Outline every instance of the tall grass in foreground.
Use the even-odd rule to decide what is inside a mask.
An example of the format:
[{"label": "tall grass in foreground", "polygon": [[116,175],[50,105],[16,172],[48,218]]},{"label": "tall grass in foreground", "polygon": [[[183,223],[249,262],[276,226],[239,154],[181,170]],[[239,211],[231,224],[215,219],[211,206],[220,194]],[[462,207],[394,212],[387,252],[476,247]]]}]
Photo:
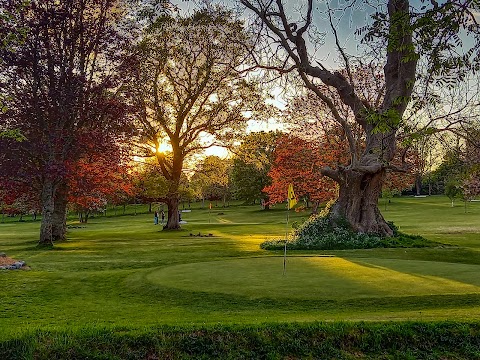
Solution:
[{"label": "tall grass in foreground", "polygon": [[75,330],[33,332],[18,339],[0,343],[0,358],[13,360],[18,359],[202,359],[295,359],[299,358],[336,359],[480,359],[480,323],[443,322],[427,323],[410,322],[396,323],[338,323],[282,324],[268,324],[251,326],[173,327],[155,327],[138,330],[119,328],[94,328]]}]

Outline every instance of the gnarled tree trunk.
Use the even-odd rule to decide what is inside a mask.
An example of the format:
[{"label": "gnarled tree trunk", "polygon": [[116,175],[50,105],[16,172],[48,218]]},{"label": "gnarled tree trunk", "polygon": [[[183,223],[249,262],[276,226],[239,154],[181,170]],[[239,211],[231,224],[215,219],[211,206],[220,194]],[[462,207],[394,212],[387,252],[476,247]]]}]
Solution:
[{"label": "gnarled tree trunk", "polygon": [[382,216],[378,206],[378,202],[382,192],[382,188],[386,176],[387,168],[394,168],[391,164],[395,154],[396,140],[394,131],[387,133],[375,133],[368,131],[366,135],[366,145],[361,156],[353,156],[350,165],[336,169],[324,168],[322,173],[336,181],[339,185],[339,197],[330,210],[329,216],[332,222],[347,221],[355,232],[377,234],[381,236],[393,236],[393,231]]},{"label": "gnarled tree trunk", "polygon": [[346,220],[355,231],[363,233],[371,233],[378,234],[382,236],[392,236],[393,232],[384,219],[378,207],[378,200],[381,194],[382,186],[385,176],[385,169],[381,169],[375,173],[364,173],[348,169],[344,171],[339,182],[339,196],[332,208],[329,215],[333,221]]}]

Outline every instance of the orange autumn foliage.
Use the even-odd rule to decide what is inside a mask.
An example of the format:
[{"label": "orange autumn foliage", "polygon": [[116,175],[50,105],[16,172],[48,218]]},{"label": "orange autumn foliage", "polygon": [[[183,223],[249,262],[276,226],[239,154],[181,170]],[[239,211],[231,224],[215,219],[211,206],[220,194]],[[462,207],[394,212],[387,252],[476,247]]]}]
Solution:
[{"label": "orange autumn foliage", "polygon": [[[78,212],[103,209],[108,201],[124,194],[129,195],[133,194],[133,184],[130,178],[130,168],[127,164],[127,156],[118,145],[108,139],[103,139],[104,143],[102,147],[101,151],[86,151],[87,155],[74,162],[69,163],[68,167],[72,170],[68,173],[74,174],[68,178],[68,200]],[[84,140],[84,145],[87,150],[93,145],[93,141]]]},{"label": "orange autumn foliage", "polygon": [[[347,166],[349,161],[348,145],[343,136],[343,132],[338,127],[334,126],[325,131],[318,142],[311,141],[292,135],[282,136],[277,142],[274,162],[268,175],[272,178],[272,184],[262,190],[268,194],[272,204],[284,202],[287,197],[288,184],[293,183],[296,196],[300,199],[305,199],[317,203],[326,202],[337,197],[337,185],[333,180],[321,174],[321,168],[326,166],[336,169],[338,165]],[[410,172],[404,172],[388,171],[384,184],[384,190],[400,192],[410,187],[414,181],[414,175]],[[409,166],[413,166],[418,156],[410,151],[404,160]],[[398,167],[402,167],[401,150],[392,163]]]},{"label": "orange autumn foliage", "polygon": [[290,135],[282,136],[277,143],[275,153],[275,159],[269,174],[272,180],[272,184],[266,187],[263,191],[269,195],[270,203],[280,203],[286,201],[288,184],[293,183],[296,196],[317,203],[330,200],[336,196],[336,185],[334,181],[322,175],[320,169],[325,166],[333,166],[340,159],[344,158],[345,149],[342,143],[338,143],[335,134],[331,133],[330,141],[325,136],[322,142],[318,143],[311,141],[307,141],[298,137]]}]

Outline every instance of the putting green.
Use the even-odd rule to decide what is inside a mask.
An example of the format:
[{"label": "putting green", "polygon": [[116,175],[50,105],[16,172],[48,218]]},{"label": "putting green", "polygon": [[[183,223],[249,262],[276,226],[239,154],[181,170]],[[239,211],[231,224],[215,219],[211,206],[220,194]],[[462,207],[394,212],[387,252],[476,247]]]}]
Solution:
[{"label": "putting green", "polygon": [[222,293],[244,296],[251,298],[333,299],[370,297],[480,293],[480,265],[410,260],[363,258],[361,260],[336,257],[313,257],[287,257],[287,272],[283,276],[283,257],[262,257],[184,264],[158,269],[146,275],[148,281],[160,285],[189,291]]}]

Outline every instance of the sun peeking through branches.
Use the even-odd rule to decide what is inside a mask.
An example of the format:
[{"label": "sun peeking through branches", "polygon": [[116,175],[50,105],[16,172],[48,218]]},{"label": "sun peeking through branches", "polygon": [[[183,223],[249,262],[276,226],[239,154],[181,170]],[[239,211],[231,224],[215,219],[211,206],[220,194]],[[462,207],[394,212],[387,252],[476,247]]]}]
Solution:
[{"label": "sun peeking through branches", "polygon": [[[132,95],[136,112],[136,120],[139,130],[139,144],[148,144],[153,147],[154,154],[147,147],[145,156],[155,156],[161,172],[168,184],[168,191],[163,200],[168,206],[168,219],[164,229],[176,229],[180,227],[178,214],[179,186],[185,162],[197,153],[218,144],[229,142],[245,128],[248,115],[260,112],[266,105],[255,84],[241,70],[248,60],[249,53],[246,45],[250,42],[241,22],[235,19],[232,13],[218,8],[199,11],[188,17],[160,18],[143,36],[142,40],[132,54],[130,72],[131,81],[127,91]],[[166,142],[172,148],[163,147]]]}]

